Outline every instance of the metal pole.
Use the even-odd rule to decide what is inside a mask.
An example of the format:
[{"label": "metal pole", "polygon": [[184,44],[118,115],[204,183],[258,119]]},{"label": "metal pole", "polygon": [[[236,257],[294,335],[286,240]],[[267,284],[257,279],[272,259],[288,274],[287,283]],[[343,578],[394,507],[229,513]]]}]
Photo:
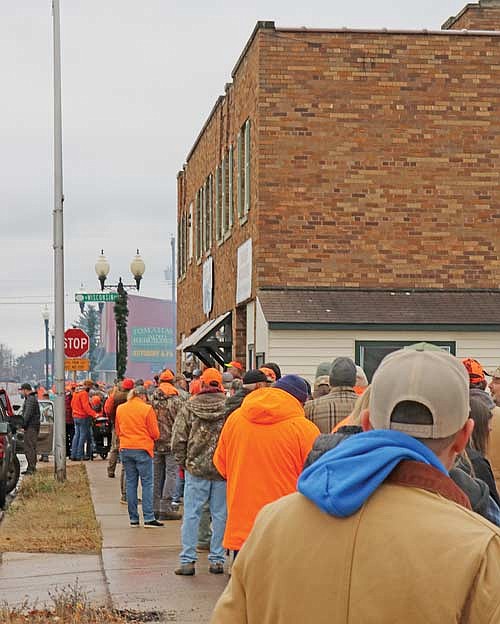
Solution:
[{"label": "metal pole", "polygon": [[64,251],[63,205],[62,137],[61,75],[60,28],[60,19],[59,0],[52,0],[53,24],[54,104],[54,209],[53,213],[54,257],[55,332],[55,399],[54,446],[55,478],[59,481],[64,481],[66,477],[66,445],[65,441],[66,433],[65,415],[64,340]]},{"label": "metal pole", "polygon": [[55,379],[54,376],[54,358],[55,338],[54,332],[52,329],[51,336],[51,386],[55,385],[54,384]]},{"label": "metal pole", "polygon": [[45,384],[46,390],[48,393],[50,388],[49,383],[49,320],[44,318],[45,330]]}]

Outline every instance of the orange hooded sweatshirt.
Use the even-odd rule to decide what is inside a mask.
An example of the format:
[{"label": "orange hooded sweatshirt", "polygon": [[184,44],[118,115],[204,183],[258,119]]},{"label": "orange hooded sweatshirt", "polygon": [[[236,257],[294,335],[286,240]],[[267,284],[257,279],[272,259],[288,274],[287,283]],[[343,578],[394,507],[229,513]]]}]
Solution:
[{"label": "orange hooded sweatshirt", "polygon": [[241,406],[230,415],[223,428],[213,460],[218,471],[227,481],[227,502],[228,514],[224,539],[224,547],[233,550],[239,550],[249,535],[256,517],[263,506],[295,491],[298,478],[315,439],[321,433],[316,425],[305,417],[303,407],[298,400],[288,393],[278,388],[263,388],[251,392],[244,400]]},{"label": "orange hooded sweatshirt", "polygon": [[97,415],[95,411],[91,406],[89,396],[89,392],[83,389],[75,392],[72,398],[71,404],[72,414],[74,419],[85,418],[90,417],[95,418]]},{"label": "orange hooded sweatshirt", "polygon": [[158,439],[160,434],[156,415],[151,405],[136,397],[133,398],[118,406],[116,411],[115,426],[116,433],[120,442],[120,450],[127,449],[145,450],[152,458],[154,455],[154,441]]}]

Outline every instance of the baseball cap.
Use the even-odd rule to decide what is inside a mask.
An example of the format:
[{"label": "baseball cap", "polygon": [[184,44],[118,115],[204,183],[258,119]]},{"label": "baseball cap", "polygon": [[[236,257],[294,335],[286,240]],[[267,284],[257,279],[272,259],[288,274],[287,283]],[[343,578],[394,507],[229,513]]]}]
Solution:
[{"label": "baseball cap", "polygon": [[467,358],[462,360],[463,364],[467,370],[471,383],[477,383],[481,382],[485,380],[484,371],[482,365],[476,360],[471,358]]},{"label": "baseball cap", "polygon": [[265,382],[267,383],[269,381],[267,375],[261,370],[257,369],[253,369],[246,372],[242,379],[243,385],[248,385],[256,383]]},{"label": "baseball cap", "polygon": [[270,368],[266,367],[262,367],[259,369],[266,377],[268,382],[275,382],[277,379],[275,371],[274,371]]},{"label": "baseball cap", "polygon": [[[454,434],[462,428],[469,416],[469,379],[465,368],[459,359],[443,351],[402,349],[394,352],[384,358],[373,376],[369,407],[371,424],[376,429],[390,429],[400,431],[412,436],[425,439],[434,439],[445,438]],[[403,401],[417,402],[428,408],[433,418],[433,425],[406,424],[391,422],[391,416],[396,406]]]},{"label": "baseball cap", "polygon": [[199,376],[200,378],[202,373],[200,369],[194,369],[192,372],[193,377],[198,378]]},{"label": "baseball cap", "polygon": [[161,381],[167,381],[165,382],[171,381],[174,379],[174,375],[172,371],[170,369],[166,369],[160,374],[159,379]]},{"label": "baseball cap", "polygon": [[135,384],[134,380],[130,378],[127,378],[123,380],[121,385],[122,385],[123,390],[130,390],[134,388]]},{"label": "baseball cap", "polygon": [[328,386],[330,385],[329,379],[329,375],[322,375],[318,377],[317,377],[314,382],[314,388],[317,389],[321,386],[323,385]]},{"label": "baseball cap", "polygon": [[201,374],[201,379],[206,385],[221,386],[222,384],[222,375],[217,369],[213,368],[208,368]]},{"label": "baseball cap", "polygon": [[484,369],[484,371],[487,375],[491,377],[500,378],[500,366],[496,367],[498,368],[490,369]]},{"label": "baseball cap", "polygon": [[237,370],[243,371],[243,365],[238,361],[232,361],[223,365],[228,368],[233,367],[239,369]]},{"label": "baseball cap", "polygon": [[356,366],[351,358],[347,357],[338,357],[332,362],[329,377],[331,386],[348,386],[353,387],[356,382],[356,375],[357,373]]},{"label": "baseball cap", "polygon": [[32,387],[30,383],[24,383],[20,386],[20,390],[27,390],[31,391],[32,389]]}]

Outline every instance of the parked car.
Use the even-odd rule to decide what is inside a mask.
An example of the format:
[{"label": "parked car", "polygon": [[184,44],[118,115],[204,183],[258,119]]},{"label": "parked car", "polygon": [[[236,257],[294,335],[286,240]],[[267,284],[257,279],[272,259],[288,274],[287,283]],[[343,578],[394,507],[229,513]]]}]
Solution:
[{"label": "parked car", "polygon": [[[37,442],[37,453],[41,455],[53,455],[54,438],[53,434],[54,424],[54,405],[51,400],[39,399],[40,411],[40,430]],[[24,453],[24,431],[22,428],[21,414],[22,410],[21,406],[15,405],[16,417],[15,416],[16,426],[16,451],[19,453]]]},{"label": "parked car", "polygon": [[7,494],[11,492],[16,486],[19,479],[20,471],[20,465],[16,453],[16,446],[15,431],[11,420],[13,416],[13,411],[7,394],[5,390],[0,387],[0,509],[4,508]]}]

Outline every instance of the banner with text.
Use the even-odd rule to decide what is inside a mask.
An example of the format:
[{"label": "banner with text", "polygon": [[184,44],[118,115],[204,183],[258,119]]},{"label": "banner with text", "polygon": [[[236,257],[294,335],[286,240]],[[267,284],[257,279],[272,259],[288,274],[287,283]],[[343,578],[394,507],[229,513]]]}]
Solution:
[{"label": "banner with text", "polygon": [[162,364],[166,360],[175,358],[174,335],[172,328],[152,327],[132,327],[131,331],[130,360],[134,362],[148,362],[158,364]]}]

